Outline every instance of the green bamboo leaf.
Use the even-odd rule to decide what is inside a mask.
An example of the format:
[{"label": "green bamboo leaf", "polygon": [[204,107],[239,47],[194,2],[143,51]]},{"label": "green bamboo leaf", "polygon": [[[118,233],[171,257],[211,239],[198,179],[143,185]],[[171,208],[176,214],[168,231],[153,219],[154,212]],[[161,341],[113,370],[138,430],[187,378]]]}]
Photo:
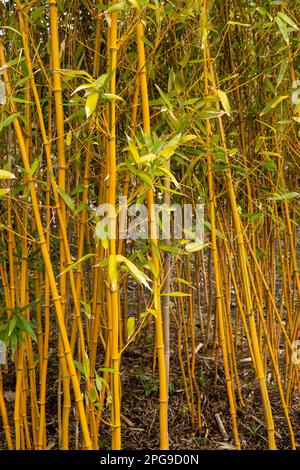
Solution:
[{"label": "green bamboo leaf", "polygon": [[12,101],[17,102],[15,103],[30,104],[34,104],[34,102],[29,100],[26,100],[21,98],[15,97],[11,97]]},{"label": "green bamboo leaf", "polygon": [[7,117],[4,121],[0,123],[0,131],[4,128],[6,127],[14,121],[14,119],[18,118],[19,116],[21,119],[21,113],[17,112],[16,112]]},{"label": "green bamboo leaf", "polygon": [[180,187],[180,185],[174,176],[169,169],[161,166],[159,166],[158,169],[159,169],[168,176],[169,176],[171,181],[172,181],[178,190]]},{"label": "green bamboo leaf", "polygon": [[64,69],[60,69],[60,73],[65,76],[71,78],[76,78],[80,77],[80,78],[84,77],[87,80],[92,84],[93,83],[93,79],[91,75],[87,72],[84,70],[80,70]]},{"label": "green bamboo leaf", "polygon": [[89,396],[90,400],[92,403],[96,402],[97,398],[97,393],[95,388],[94,385],[92,385],[89,390]]},{"label": "green bamboo leaf", "polygon": [[176,277],[176,280],[179,281],[180,284],[184,284],[189,286],[191,288],[196,289],[192,284],[191,282],[186,281],[186,280],[179,277]]},{"label": "green bamboo leaf", "polygon": [[131,139],[129,139],[128,142],[129,149],[136,163],[139,164],[140,162],[140,158],[138,150],[133,140]]},{"label": "green bamboo leaf", "polygon": [[287,28],[285,22],[283,22],[278,15],[275,19],[276,22],[283,37],[286,43],[289,44],[289,36]]},{"label": "green bamboo leaf", "polygon": [[9,323],[8,336],[10,336],[17,325],[18,319],[19,318],[15,315]]},{"label": "green bamboo leaf", "polygon": [[32,164],[29,171],[26,173],[30,176],[33,176],[36,172],[38,168],[39,164],[39,160],[37,157]]},{"label": "green bamboo leaf", "polygon": [[129,317],[127,321],[127,336],[129,339],[132,335],[134,331],[135,327],[135,318],[133,317]]},{"label": "green bamboo leaf", "polygon": [[101,392],[103,384],[109,391],[109,385],[105,379],[100,376],[96,373],[96,386],[99,392]]},{"label": "green bamboo leaf", "polygon": [[96,108],[98,102],[99,96],[98,92],[94,92],[96,93],[90,93],[92,94],[88,95],[85,105],[86,117],[88,118],[92,115]]},{"label": "green bamboo leaf", "polygon": [[100,376],[99,376],[96,372],[95,377],[96,386],[99,392],[101,392],[102,388],[102,385],[103,383]]},{"label": "green bamboo leaf", "polygon": [[116,255],[109,255],[108,264],[108,278],[110,283],[110,287],[111,291],[115,291],[117,287],[117,260]]},{"label": "green bamboo leaf", "polygon": [[129,171],[130,171],[136,175],[148,186],[153,189],[154,189],[154,184],[152,179],[149,175],[144,172],[137,169],[131,164],[127,162],[126,166],[128,167]]},{"label": "green bamboo leaf", "polygon": [[230,104],[226,93],[223,91],[219,89],[218,88],[217,93],[219,98],[222,104],[224,110],[229,117],[230,114]]},{"label": "green bamboo leaf", "polygon": [[71,130],[67,133],[66,138],[66,142],[67,146],[70,146],[71,145],[72,137],[72,132]]},{"label": "green bamboo leaf", "polygon": [[227,24],[232,25],[237,25],[245,27],[248,27],[252,25],[248,23],[243,23],[236,21],[228,21]]},{"label": "green bamboo leaf", "polygon": [[261,116],[266,114],[276,107],[277,106],[284,100],[288,98],[288,96],[278,96],[280,97],[276,97],[269,103],[268,103],[260,114]]},{"label": "green bamboo leaf", "polygon": [[85,185],[83,184],[79,184],[77,187],[72,190],[71,195],[73,196],[77,194],[79,194],[83,192],[85,188]]},{"label": "green bamboo leaf", "polygon": [[279,194],[275,194],[275,195],[268,198],[268,200],[275,200],[279,201],[284,200],[288,200],[292,199],[297,198],[300,196],[300,193],[296,192],[288,192],[290,193]]},{"label": "green bamboo leaf", "polygon": [[74,359],[74,364],[76,368],[80,371],[81,374],[82,372],[82,375],[85,375],[84,369],[82,364],[79,361],[75,360]]},{"label": "green bamboo leaf", "polygon": [[106,99],[108,101],[116,101],[114,100],[124,101],[123,98],[118,95],[110,93],[103,93],[102,97]]},{"label": "green bamboo leaf", "polygon": [[283,21],[292,27],[297,30],[299,30],[299,29],[296,23],[286,14],[282,12],[279,12],[277,15],[277,17],[281,18]]},{"label": "green bamboo leaf", "polygon": [[187,293],[185,293],[177,291],[178,292],[170,292],[162,293],[161,296],[176,297],[191,297],[191,294]]},{"label": "green bamboo leaf", "polygon": [[199,118],[202,119],[214,119],[222,116],[226,113],[225,112],[224,110],[220,110],[206,109],[207,110],[203,110],[199,115]]},{"label": "green bamboo leaf", "polygon": [[103,74],[97,79],[96,80],[93,85],[96,90],[98,90],[104,86],[109,80],[109,78],[110,78],[108,74]]},{"label": "green bamboo leaf", "polygon": [[194,140],[197,139],[197,135],[192,134],[188,134],[186,135],[182,135],[180,141],[181,144],[184,144]]},{"label": "green bamboo leaf", "polygon": [[[226,238],[219,230],[215,228],[215,232],[218,237],[224,240],[226,240]],[[211,231],[211,226],[210,222],[206,221],[204,221],[204,225],[207,229]]]},{"label": "green bamboo leaf", "polygon": [[171,103],[167,95],[162,91],[158,85],[155,85],[157,89],[159,92],[159,93],[167,107],[170,111],[173,111],[173,108]]},{"label": "green bamboo leaf", "polygon": [[71,270],[75,269],[76,267],[88,259],[96,255],[92,253],[91,253],[84,255],[84,256],[72,264],[67,267],[63,272],[59,274],[59,276],[68,272]]},{"label": "green bamboo leaf", "polygon": [[89,378],[90,374],[90,362],[88,357],[87,354],[86,354],[83,359],[83,366],[84,374],[86,378]]},{"label": "green bamboo leaf", "polygon": [[0,197],[2,197],[8,194],[10,190],[9,188],[1,188],[0,191]]},{"label": "green bamboo leaf", "polygon": [[280,85],[284,77],[287,70],[288,64],[287,60],[286,62],[285,60],[281,65],[279,71],[279,73],[277,79],[277,88]]},{"label": "green bamboo leaf", "polygon": [[93,88],[93,84],[85,84],[78,86],[71,94],[70,96],[72,96],[80,91],[84,90],[88,90]]},{"label": "green bamboo leaf", "polygon": [[174,154],[180,143],[181,135],[182,134],[178,134],[168,142],[164,144],[163,148],[158,153],[158,155],[168,159]]},{"label": "green bamboo leaf", "polygon": [[36,340],[36,336],[33,329],[32,330],[31,322],[24,317],[20,314],[17,314],[18,319],[17,323],[19,328],[23,331],[25,331],[35,342]]},{"label": "green bamboo leaf", "polygon": [[272,20],[272,16],[270,14],[265,8],[261,7],[257,7],[256,10],[256,12],[257,10],[264,19],[267,15],[269,19]]},{"label": "green bamboo leaf", "polygon": [[7,29],[14,32],[19,35],[22,36],[22,34],[16,29],[12,27],[4,25],[1,25],[2,30],[3,29]]},{"label": "green bamboo leaf", "polygon": [[48,443],[46,449],[48,451],[52,449],[53,449],[54,445],[55,447],[56,442],[55,440],[52,440],[48,441]]},{"label": "green bamboo leaf", "polygon": [[149,153],[140,157],[140,163],[145,164],[149,164],[156,160],[158,157],[159,156],[153,153]]},{"label": "green bamboo leaf", "polygon": [[154,189],[154,186],[153,181],[150,176],[143,172],[139,171],[138,170],[138,175],[141,179],[141,180],[145,182],[147,186],[152,187],[150,188]]},{"label": "green bamboo leaf", "polygon": [[267,170],[275,170],[276,172],[277,168],[276,164],[272,159],[268,159],[261,163],[262,168],[266,169]]},{"label": "green bamboo leaf", "polygon": [[58,187],[57,188],[57,189],[60,195],[63,199],[65,203],[69,208],[73,213],[75,210],[75,205],[73,200],[72,199],[62,188]]},{"label": "green bamboo leaf", "polygon": [[19,311],[20,313],[25,311],[29,309],[35,305],[36,305],[42,301],[39,299],[35,299],[35,300],[19,308]]},{"label": "green bamboo leaf", "polygon": [[264,218],[264,214],[262,213],[244,213],[246,214],[242,214],[242,216],[248,219],[250,223],[254,223],[259,220],[263,220]]},{"label": "green bamboo leaf", "polygon": [[149,268],[154,278],[154,279],[158,279],[159,275],[159,270],[155,263],[154,263],[152,259],[149,259],[146,266],[145,267]]},{"label": "green bamboo leaf", "polygon": [[116,372],[113,368],[107,367],[101,367],[97,370],[105,373],[110,373],[115,374]]},{"label": "green bamboo leaf", "polygon": [[35,7],[30,15],[30,19],[33,20],[37,20],[41,18],[44,14],[45,7],[43,6],[38,6],[40,7]]},{"label": "green bamboo leaf", "polygon": [[19,339],[19,333],[17,329],[15,329],[12,333],[10,339],[10,344],[13,356],[14,356],[17,349],[17,347]]},{"label": "green bamboo leaf", "polygon": [[88,319],[91,320],[92,317],[91,312],[91,305],[88,303],[86,303],[82,302],[84,306],[84,312]]},{"label": "green bamboo leaf", "polygon": [[199,241],[194,241],[187,243],[184,248],[189,253],[191,253],[196,252],[204,249],[204,248],[208,245],[204,243]]},{"label": "green bamboo leaf", "polygon": [[6,170],[0,169],[0,180],[7,179],[14,179],[16,178],[14,174]]},{"label": "green bamboo leaf", "polygon": [[141,38],[144,43],[149,47],[153,49],[154,49],[154,47],[152,43],[148,38],[143,35]]},{"label": "green bamboo leaf", "polygon": [[141,11],[142,7],[141,2],[140,4],[139,0],[129,0],[129,4],[130,3],[135,7],[137,8],[139,12]]},{"label": "green bamboo leaf", "polygon": [[[84,209],[88,210],[89,208],[87,203],[83,201],[81,201],[76,208],[75,212],[76,214],[80,214],[80,211],[81,213],[83,209]],[[80,189],[79,192],[81,192]]]},{"label": "green bamboo leaf", "polygon": [[160,244],[159,247],[162,250],[168,253],[171,253],[175,255],[178,255],[182,253],[182,249],[180,247],[176,246]]},{"label": "green bamboo leaf", "polygon": [[107,10],[110,13],[120,12],[126,8],[126,2],[119,2],[110,6]]},{"label": "green bamboo leaf", "polygon": [[150,285],[149,286],[148,281],[150,281],[149,277],[143,272],[132,262],[128,259],[122,255],[116,255],[117,262],[123,262],[136,280],[150,290],[151,290]]}]

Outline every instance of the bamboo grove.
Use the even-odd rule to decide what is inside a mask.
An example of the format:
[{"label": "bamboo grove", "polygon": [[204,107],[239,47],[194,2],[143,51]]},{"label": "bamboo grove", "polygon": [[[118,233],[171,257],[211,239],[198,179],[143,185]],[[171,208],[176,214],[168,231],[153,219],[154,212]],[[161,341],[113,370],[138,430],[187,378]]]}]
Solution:
[{"label": "bamboo grove", "polygon": [[[151,423],[151,446],[162,449],[188,447],[174,423],[174,409],[180,404],[180,422],[185,423],[197,448],[218,448],[211,436],[222,424],[219,441],[231,448],[297,449],[300,441],[299,329],[300,325],[299,208],[300,154],[299,0],[213,0],[152,1],[7,0],[0,3],[0,338],[7,349],[0,376],[1,448],[15,450],[134,448],[145,445],[144,435]],[[180,238],[161,238],[154,210],[154,204],[204,206],[204,241],[185,231]],[[118,235],[126,229],[120,197],[136,208],[145,204],[148,231],[142,240]],[[134,431],[139,436],[132,443],[125,431],[151,401],[155,420]],[[145,396],[128,404],[137,376],[146,382]],[[114,236],[109,236],[98,207],[106,204]],[[251,412],[259,434],[251,429]],[[152,382],[151,400],[145,400]]]}]

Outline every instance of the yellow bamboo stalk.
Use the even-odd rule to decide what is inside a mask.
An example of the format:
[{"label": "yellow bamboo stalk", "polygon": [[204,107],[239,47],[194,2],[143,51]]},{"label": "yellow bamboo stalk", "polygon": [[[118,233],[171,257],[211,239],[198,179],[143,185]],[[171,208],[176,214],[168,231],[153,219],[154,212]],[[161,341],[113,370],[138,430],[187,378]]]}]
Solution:
[{"label": "yellow bamboo stalk", "polygon": [[[121,431],[120,408],[120,383],[119,370],[120,362],[118,342],[119,336],[119,297],[117,287],[117,281],[108,280],[109,290],[108,294],[110,301],[108,305],[108,313],[111,323],[111,363],[114,370],[112,377],[112,449],[117,450],[121,448]],[[107,201],[113,209],[116,205],[116,116],[115,101],[110,101],[108,111],[108,139],[107,152],[108,188]],[[118,12],[111,12],[111,24],[109,32],[109,71],[111,76],[110,85],[110,93],[115,94],[116,90],[117,43],[117,34],[118,36],[117,26]],[[114,227],[112,236],[109,239],[109,247],[108,254],[115,263],[116,249],[116,213],[115,209],[113,214],[109,214],[110,219]]]},{"label": "yellow bamboo stalk", "polygon": [[[160,413],[160,449],[167,450],[169,446],[168,439],[168,394],[167,385],[166,366],[164,352],[163,330],[160,293],[161,289],[159,275],[154,280],[153,292],[154,298],[154,307],[156,311],[155,326],[156,324],[156,345],[158,360],[159,375]],[[142,21],[139,21],[137,28],[138,67],[138,72],[140,80],[140,86],[141,94],[144,132],[149,135],[151,134],[151,129],[149,109],[148,93],[146,71],[145,49],[143,40],[144,32],[144,27]],[[156,223],[154,209],[154,197],[153,190],[149,189],[147,192],[148,217],[150,225],[150,240],[152,245],[151,250],[151,257],[155,268],[155,272],[160,273],[160,262],[157,253],[158,243],[156,229]]]},{"label": "yellow bamboo stalk", "polygon": [[6,407],[3,395],[3,388],[2,371],[0,366],[0,409],[2,418],[3,426],[4,431],[9,451],[14,449],[12,440],[11,435],[10,428],[7,415]]},{"label": "yellow bamboo stalk", "polygon": [[[228,346],[226,340],[224,322],[225,313],[223,307],[222,297],[221,278],[219,266],[219,259],[217,247],[216,232],[215,205],[215,195],[212,168],[213,159],[209,151],[207,154],[207,165],[208,169],[207,173],[209,193],[209,209],[211,228],[211,248],[214,267],[216,298],[216,307],[219,332],[219,338],[221,346],[224,364],[224,368],[230,411],[235,443],[237,449],[240,449],[240,442],[237,424],[236,413],[236,407],[232,383],[232,379],[230,373],[228,359]],[[209,66],[207,50],[207,42],[204,40],[203,56],[204,54],[204,63],[207,71]],[[206,123],[206,128],[209,136],[211,136],[211,127],[208,120]],[[208,85],[207,74],[205,74],[205,91],[208,95]],[[203,7],[203,13],[205,19],[206,17],[206,3],[204,0]]]}]

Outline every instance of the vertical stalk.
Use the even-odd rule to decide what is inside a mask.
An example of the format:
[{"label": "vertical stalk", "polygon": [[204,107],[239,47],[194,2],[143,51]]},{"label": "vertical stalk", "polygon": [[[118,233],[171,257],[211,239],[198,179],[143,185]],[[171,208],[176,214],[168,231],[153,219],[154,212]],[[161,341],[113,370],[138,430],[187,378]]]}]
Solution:
[{"label": "vertical stalk", "polygon": [[[164,351],[163,329],[162,318],[160,293],[161,289],[159,276],[161,269],[158,254],[158,242],[156,230],[156,220],[154,210],[154,197],[153,190],[149,189],[147,192],[148,217],[150,226],[150,235],[151,257],[155,268],[155,272],[159,273],[154,280],[153,294],[154,296],[154,305],[156,312],[155,324],[156,328],[156,345],[158,360],[159,375],[160,415],[160,449],[167,450],[169,446],[168,437],[168,395],[167,384],[166,365]],[[138,69],[140,80],[144,132],[150,136],[151,132],[147,81],[146,72],[146,68],[145,51],[143,39],[144,33],[144,27],[141,19],[137,26]]]},{"label": "vertical stalk", "polygon": [[[109,290],[108,295],[110,300],[108,314],[111,321],[111,361],[114,372],[112,375],[112,392],[113,396],[112,409],[112,449],[117,450],[121,448],[121,432],[120,409],[120,385],[119,368],[120,362],[118,342],[119,336],[119,297],[117,287],[117,281],[113,284],[109,279]],[[107,201],[114,212],[108,215],[113,224],[113,233],[109,240],[109,248],[108,252],[111,259],[115,262],[116,252],[116,150],[116,114],[115,101],[113,100],[109,103],[108,114],[108,144],[107,148],[108,164],[108,188]],[[118,12],[111,12],[111,21],[109,45],[109,72],[111,77],[110,84],[110,93],[115,94],[116,90],[117,43],[117,28]]]}]

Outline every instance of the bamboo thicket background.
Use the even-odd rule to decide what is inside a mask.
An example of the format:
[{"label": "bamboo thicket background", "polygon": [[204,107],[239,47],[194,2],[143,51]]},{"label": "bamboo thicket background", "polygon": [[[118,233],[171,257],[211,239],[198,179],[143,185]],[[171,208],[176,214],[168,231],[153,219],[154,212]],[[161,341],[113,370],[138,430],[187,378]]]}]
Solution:
[{"label": "bamboo thicket background", "polygon": [[[181,448],[298,448],[300,436],[299,371],[300,284],[299,271],[299,125],[300,121],[299,30],[300,1],[215,0],[94,2],[90,0],[10,1],[0,1],[0,246],[0,337],[7,346],[6,363],[0,366],[1,448],[16,449]],[[162,240],[154,229],[145,240],[100,239],[103,226],[96,208],[105,202],[118,209],[118,196],[127,196],[129,204],[146,204],[150,226],[153,221],[152,203],[204,205],[205,244],[184,234],[181,239]]]}]

